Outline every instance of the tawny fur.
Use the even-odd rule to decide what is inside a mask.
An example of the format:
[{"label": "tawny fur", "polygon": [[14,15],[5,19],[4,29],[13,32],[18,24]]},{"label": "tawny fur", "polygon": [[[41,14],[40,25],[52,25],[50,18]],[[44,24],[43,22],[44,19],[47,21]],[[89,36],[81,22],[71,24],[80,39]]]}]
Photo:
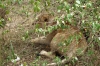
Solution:
[{"label": "tawny fur", "polygon": [[54,20],[54,16],[52,14],[48,13],[41,13],[43,14],[38,14],[40,15],[36,16],[37,19],[31,24],[34,25],[38,24],[40,28],[45,28],[47,26],[53,25],[57,22],[52,21]]},{"label": "tawny fur", "polygon": [[[42,40],[42,37],[40,37],[32,40],[35,40],[33,41],[34,43],[45,44],[50,45],[50,47],[51,51],[49,52],[43,51],[42,50],[40,54],[43,55],[44,55],[52,59],[56,56],[54,54],[53,56],[54,52],[59,52],[62,56],[67,57],[70,59],[66,59],[62,60],[60,64],[64,64],[69,61],[70,61],[71,58],[76,56],[80,56],[78,55],[83,54],[87,47],[87,43],[84,36],[83,35],[78,29],[74,29],[72,26],[71,28],[63,29],[59,29],[55,30],[49,34],[44,38]],[[66,41],[64,44],[65,39],[67,41],[67,39],[68,41],[70,36],[71,36],[74,38],[69,40],[71,40],[73,40],[69,43],[71,44],[67,44]],[[47,64],[50,65],[58,65],[55,63],[53,64]],[[78,35],[79,37],[79,39],[75,39],[77,38]],[[76,37],[73,37],[74,36]],[[80,50],[82,51],[79,51]]]},{"label": "tawny fur", "polygon": [[[39,53],[42,55],[44,55],[52,59],[54,59],[56,56],[53,54],[56,52],[60,53],[61,56],[68,57],[66,60],[66,58],[64,59],[59,63],[61,66],[64,65],[64,64],[72,59],[72,57],[78,56],[84,53],[87,47],[87,43],[85,38],[78,28],[72,26],[68,24],[65,24],[71,27],[64,29],[57,29],[53,31],[49,34],[47,36],[43,36],[38,38],[32,39],[31,42],[33,42],[35,44],[45,44],[50,46],[51,51],[49,52],[45,52],[47,51],[43,50]],[[49,19],[49,15],[48,14],[44,14],[42,15],[41,15],[37,18],[39,18],[38,21],[39,23],[39,20],[41,24],[44,23],[46,17],[47,18]],[[55,63],[52,63],[48,64],[48,66],[56,66],[59,64]],[[50,26],[52,23],[53,21],[49,21],[47,22],[51,22]],[[41,26],[43,26],[42,24]]]}]

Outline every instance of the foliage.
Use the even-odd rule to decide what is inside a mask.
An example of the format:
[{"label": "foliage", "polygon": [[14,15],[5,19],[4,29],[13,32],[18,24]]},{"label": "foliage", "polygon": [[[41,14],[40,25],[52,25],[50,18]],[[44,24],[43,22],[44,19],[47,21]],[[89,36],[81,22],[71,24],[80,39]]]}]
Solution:
[{"label": "foliage", "polygon": [[[82,32],[85,33],[85,34],[88,39],[92,39],[88,41],[90,42],[93,38],[94,41],[100,40],[98,39],[95,40],[94,38],[98,38],[97,34],[99,33],[100,29],[100,25],[99,21],[100,23],[99,9],[100,7],[99,6],[95,6],[98,5],[99,1],[98,0],[96,5],[94,5],[96,4],[89,0],[86,1],[82,0],[83,1],[79,0],[76,0],[75,3],[71,4],[69,4],[66,0],[58,1],[60,0],[56,1],[60,3],[59,4],[57,7],[54,8],[57,8],[58,12],[59,13],[63,11],[65,12],[63,16],[64,16],[62,21],[62,19],[60,18],[62,17],[60,17],[56,19],[58,23],[56,24],[59,26],[56,26],[50,27],[46,29],[48,31],[55,28],[52,27],[58,27],[56,28],[60,27],[63,28],[64,27],[64,23],[62,26],[62,23],[67,22],[74,26],[80,27],[78,28],[81,29]],[[52,4],[51,1],[47,0],[48,3],[49,1],[49,4]],[[40,28],[39,31],[42,32],[44,31]],[[39,2],[38,0],[37,2]]]},{"label": "foliage", "polygon": [[[64,16],[62,20],[62,16],[60,17],[59,17],[56,19],[57,23],[57,25],[55,26],[49,27],[45,29],[41,29],[41,28],[36,29],[36,32],[40,32],[41,34],[41,31],[44,36],[46,33],[47,32],[49,32],[56,28],[62,28],[66,25],[64,25],[66,22],[74,26],[76,26],[82,31],[85,36],[87,40],[88,46],[88,48],[92,48],[88,50],[87,54],[92,56],[94,53],[93,49],[97,47],[96,46],[100,47],[100,38],[99,40],[100,36],[99,38],[100,34],[100,12],[99,14],[100,10],[100,4],[99,6],[100,1],[99,0],[93,1],[89,0],[83,1],[85,0],[76,0],[74,3],[70,4],[67,2],[66,1],[67,0],[58,0],[54,2],[58,3],[60,4],[56,6],[55,9],[57,9],[57,13],[62,13],[62,12],[64,13],[63,17]],[[54,4],[55,5],[54,3],[52,6],[52,2],[48,0],[46,2],[48,1],[50,5],[44,6],[45,7],[50,6],[51,8]],[[49,10],[49,8],[46,8],[46,10]],[[90,46],[93,45],[93,47]]]},{"label": "foliage", "polygon": [[5,15],[9,13],[9,9],[8,11],[6,4],[2,3],[2,1],[0,0],[0,27],[4,27],[5,23],[6,25],[6,20],[7,20],[5,16]]},{"label": "foliage", "polygon": [[[40,35],[38,34],[46,35],[49,31],[49,33],[53,30],[59,28],[67,28],[69,27],[64,24],[67,23],[68,23],[72,25],[73,26],[77,26],[82,32],[85,36],[87,40],[88,44],[88,49],[87,54],[88,56],[92,56],[93,55],[95,51],[93,50],[97,47],[100,47],[100,1],[98,0],[71,0],[72,2],[73,3],[69,3],[70,0],[45,0],[47,1],[41,0],[29,0],[28,3],[29,4],[31,4],[31,8],[32,8],[34,13],[37,14],[41,12],[41,11],[45,11],[50,12],[56,14],[54,13],[60,14],[60,16],[56,16],[55,19],[57,23],[58,24],[54,26],[50,26],[44,29],[38,27],[38,25],[35,26],[35,34]],[[24,13],[27,18],[29,17],[29,12],[30,11],[26,10],[26,7],[21,5],[22,4],[24,0],[0,0],[0,8],[4,9],[5,10],[9,5],[13,6],[14,5],[18,5],[23,7],[22,12],[20,13]],[[24,42],[25,40],[29,38],[31,33],[28,31],[27,31],[23,33],[21,37]],[[14,58],[15,58],[14,48],[13,47],[11,43],[11,55],[9,55],[9,59]],[[4,27],[6,21],[3,17],[2,19],[0,14],[0,27]],[[34,65],[34,66],[39,64],[35,63],[40,60],[38,59],[36,59],[36,61],[30,64],[31,66]],[[60,62],[59,61],[61,60],[57,57],[54,61]],[[5,34],[9,32],[9,31],[6,30],[2,33]],[[66,43],[72,42],[71,41],[69,38],[67,42],[66,40]],[[48,63],[46,62],[45,61],[42,65],[44,66]],[[10,13],[8,12],[10,11],[6,10],[6,14]],[[73,63],[77,60],[72,60],[72,64]],[[24,63],[25,66],[28,64]],[[56,9],[54,10],[54,12],[52,8]],[[71,38],[73,38],[72,36]],[[99,51],[98,49],[97,51]]]}]

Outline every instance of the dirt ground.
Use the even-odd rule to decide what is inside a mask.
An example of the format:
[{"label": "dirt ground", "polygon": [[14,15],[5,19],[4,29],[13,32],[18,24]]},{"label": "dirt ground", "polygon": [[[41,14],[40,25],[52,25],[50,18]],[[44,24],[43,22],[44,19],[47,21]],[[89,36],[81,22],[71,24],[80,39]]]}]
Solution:
[{"label": "dirt ground", "polygon": [[[3,55],[4,60],[3,65],[4,66],[21,66],[19,65],[27,63],[27,65],[32,66],[30,65],[35,66],[33,65],[39,64],[39,66],[41,66],[41,64],[45,61],[49,60],[50,63],[50,60],[48,59],[39,58],[38,53],[46,46],[34,46],[34,44],[29,42],[29,41],[31,38],[35,38],[36,36],[36,34],[34,32],[34,26],[32,24],[34,21],[36,13],[35,13],[33,12],[32,5],[30,5],[28,1],[23,1],[23,3],[21,5],[17,4],[16,3],[12,5],[8,5],[9,14],[6,15],[6,16],[8,19],[6,23],[5,27],[0,29],[1,42],[3,45],[2,51],[4,52]],[[11,50],[11,44],[12,44],[14,49],[13,49],[15,54],[17,54],[20,58],[20,60],[15,63],[11,63],[13,62],[9,61],[9,57],[12,55]],[[23,38],[27,32],[29,32],[28,36],[29,38],[24,41]],[[22,11],[25,11],[23,10],[28,11],[28,18],[27,15]],[[47,50],[49,50],[48,48],[47,46]],[[25,9],[22,8],[26,7],[25,8]],[[37,13],[37,14],[41,14],[39,13]],[[2,34],[5,33],[4,35]]]},{"label": "dirt ground", "polygon": [[[21,66],[22,63],[23,65],[24,66],[45,66],[46,63],[49,63],[54,61],[55,60],[51,60],[45,57],[41,57],[37,54],[43,49],[44,49],[48,51],[51,49],[48,46],[40,45],[37,46],[32,43],[30,43],[30,39],[37,37],[37,34],[35,34],[34,29],[34,25],[31,24],[33,23],[35,19],[35,15],[37,15],[41,13],[42,12],[35,13],[33,12],[32,5],[29,4],[27,0],[25,0],[21,5],[17,4],[10,5],[8,6],[9,12],[10,13],[5,16],[9,18],[8,19],[6,23],[5,27],[0,29],[0,37],[2,40],[1,42],[3,46],[2,50],[4,53],[3,58],[4,56],[4,59],[3,66]],[[81,57],[79,57],[79,59],[76,63],[76,64],[69,63],[68,66],[100,66],[100,55],[98,51],[94,50],[92,51],[95,51],[93,55],[92,56],[88,56],[87,53]],[[12,54],[11,49],[11,45],[12,45],[14,49],[13,49],[15,54],[17,54],[20,58],[20,60],[15,63],[12,63],[9,59],[9,58]],[[28,37],[25,41],[23,37],[25,37],[27,33],[28,31]],[[26,15],[24,11],[29,12],[28,13],[28,16]],[[94,61],[94,62],[92,61],[93,59]],[[24,7],[24,10],[23,9]]]}]

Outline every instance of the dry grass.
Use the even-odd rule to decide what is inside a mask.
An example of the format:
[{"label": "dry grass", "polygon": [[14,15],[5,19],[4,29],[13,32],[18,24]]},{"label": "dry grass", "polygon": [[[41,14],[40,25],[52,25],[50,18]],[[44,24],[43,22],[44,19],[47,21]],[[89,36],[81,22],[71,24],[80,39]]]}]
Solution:
[{"label": "dry grass", "polygon": [[[2,52],[3,65],[1,66],[18,66],[22,64],[22,63],[24,64],[28,64],[30,66],[34,66],[35,64],[35,63],[39,65],[37,66],[42,66],[43,62],[45,62],[49,63],[55,61],[44,57],[40,57],[39,59],[38,53],[43,49],[45,49],[49,51],[50,49],[46,46],[47,48],[43,48],[46,47],[41,45],[40,46],[36,46],[28,41],[32,38],[38,37],[37,36],[34,32],[34,26],[31,24],[33,23],[35,19],[34,15],[40,14],[42,12],[34,13],[32,7],[34,5],[29,4],[29,2],[30,1],[26,0],[20,5],[17,4],[17,3],[10,5],[8,5],[8,8],[10,11],[8,15],[6,15],[9,20],[6,23],[5,27],[0,29],[0,45]],[[87,51],[86,54],[81,57],[79,57],[79,59],[75,65],[74,65],[71,63],[67,64],[70,66],[100,66],[100,51],[99,53],[100,48],[97,50],[95,50],[95,49],[90,47],[87,49],[92,49],[94,52],[95,53],[89,56]],[[18,55],[21,59],[21,60],[15,63],[12,63],[9,59],[8,61],[8,57],[10,57],[12,55],[11,50],[11,44],[12,44],[14,49],[14,53]],[[29,34],[28,32],[28,38],[27,36],[25,42],[23,37],[25,37],[28,30]],[[51,12],[52,11],[54,10],[55,14],[56,9],[53,9],[55,8],[50,8]],[[27,15],[25,13],[26,12],[28,12],[28,18]],[[24,11],[23,9],[24,7]],[[42,11],[44,11],[43,9]]]}]

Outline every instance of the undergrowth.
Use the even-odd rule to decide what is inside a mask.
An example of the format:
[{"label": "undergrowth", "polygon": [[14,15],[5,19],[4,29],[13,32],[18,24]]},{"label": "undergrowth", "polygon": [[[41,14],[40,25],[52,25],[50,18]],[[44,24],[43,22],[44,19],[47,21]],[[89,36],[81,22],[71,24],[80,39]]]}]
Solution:
[{"label": "undergrowth", "polygon": [[[86,53],[86,57],[87,56],[91,58],[88,60],[92,63],[85,63],[86,65],[87,66],[94,66],[94,62],[96,62],[96,59],[99,59],[95,56],[94,58],[94,53],[95,55],[96,51],[100,53],[100,1],[98,0],[77,0],[70,2],[69,0],[65,1],[67,0],[55,0],[57,1],[49,0],[44,1],[42,0],[29,0],[28,3],[28,4],[32,5],[32,8],[35,14],[34,16],[38,14],[39,13],[41,13],[41,11],[45,11],[55,14],[55,13],[60,14],[60,16],[56,16],[55,19],[57,23],[57,25],[48,27],[44,29],[36,27],[34,31],[35,31],[35,34],[39,35],[41,33],[42,35],[46,35],[49,31],[49,33],[53,30],[59,28],[66,28],[65,22],[66,24],[66,22],[72,25],[73,26],[75,26],[79,28],[86,38],[88,45],[88,49]],[[0,13],[0,23],[0,27],[4,27],[6,23],[5,21],[8,19],[9,20],[10,20],[9,16],[6,20],[5,15],[9,13],[8,9],[7,11],[6,8],[7,6],[18,5],[22,6],[21,5],[23,4],[23,0],[0,0],[0,11],[1,13],[1,9],[2,10],[6,12],[4,14]],[[32,31],[27,31],[22,35],[21,39],[24,41],[28,39],[29,38],[31,37],[28,35],[32,33]],[[29,14],[28,10],[24,9],[27,8],[23,6],[23,8],[22,12],[19,13],[24,13],[24,14],[28,19]],[[11,52],[12,52],[9,57],[10,57],[10,61],[12,59],[12,55],[14,57],[13,45],[11,45],[10,48],[11,48]],[[40,60],[38,59],[35,62],[31,63],[29,64],[32,66],[36,66],[39,64],[35,63],[36,62]],[[45,62],[41,65],[44,66],[48,63],[46,62]],[[61,61],[57,58],[54,58],[58,61]],[[27,63],[24,63],[24,66],[27,66]],[[72,59],[72,63],[74,63],[74,60],[76,61],[77,59],[76,60],[74,59],[73,61]],[[92,59],[91,57],[92,55],[93,57]],[[95,60],[93,59],[95,58]],[[2,62],[1,60],[0,62]],[[86,61],[82,61],[84,62]],[[53,10],[54,9],[56,10]]]}]

